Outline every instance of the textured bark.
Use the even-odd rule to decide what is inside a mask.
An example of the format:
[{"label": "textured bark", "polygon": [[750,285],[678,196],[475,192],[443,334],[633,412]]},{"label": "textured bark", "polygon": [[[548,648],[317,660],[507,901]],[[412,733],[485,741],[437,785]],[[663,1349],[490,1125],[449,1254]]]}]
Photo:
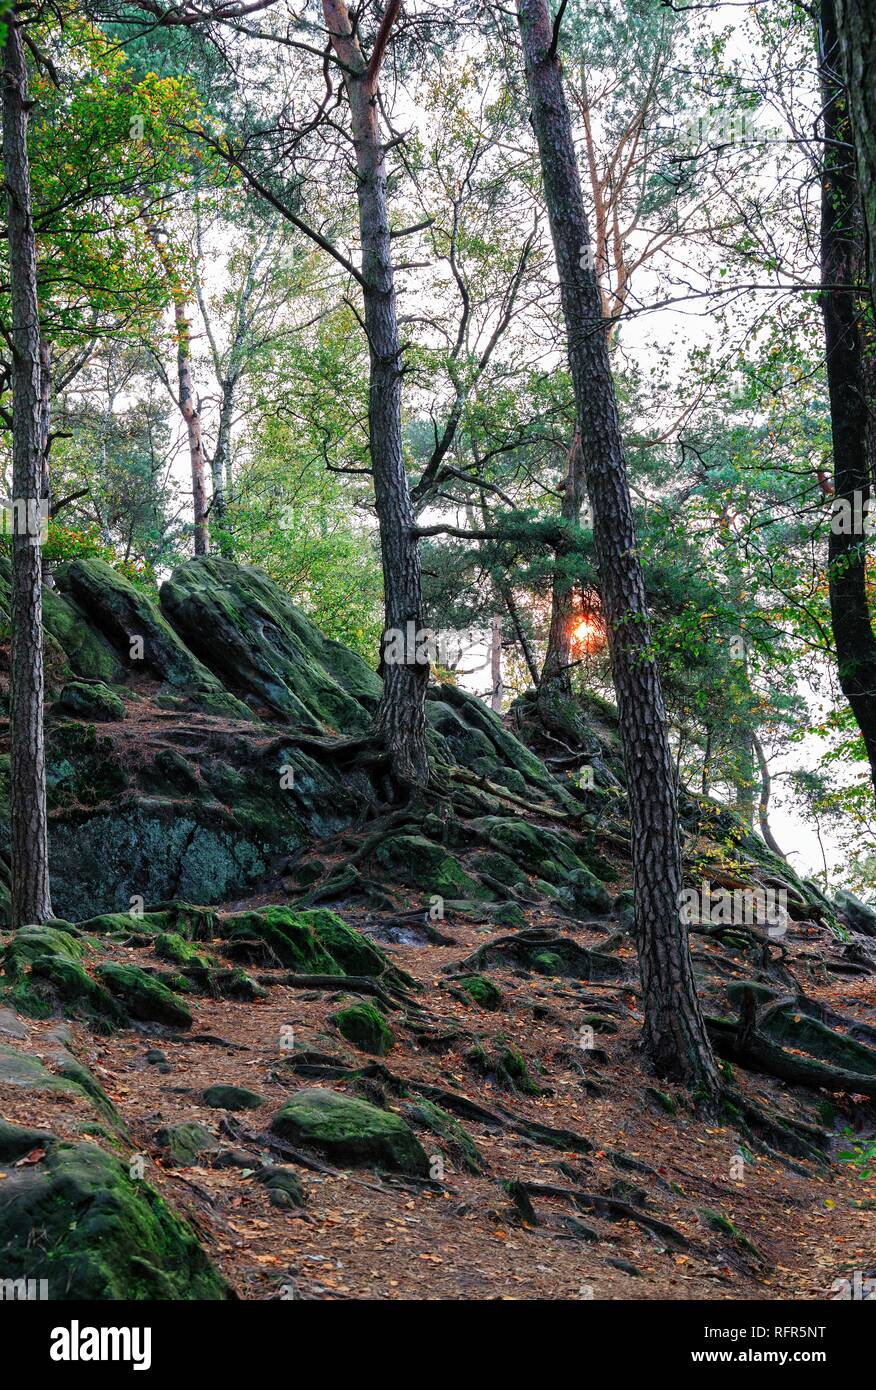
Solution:
[{"label": "textured bark", "polygon": [[405,642],[405,660],[388,659],[396,635],[422,631],[420,558],[410,491],[403,459],[401,417],[402,366],[387,204],[387,175],[379,125],[377,86],[380,60],[398,4],[389,4],[370,63],[364,58],[344,0],[323,0],[324,19],[333,47],[344,68],[344,84],[350,110],[356,163],[364,313],[370,356],[369,407],[369,442],[380,536],[385,600],[385,621],[381,657],[383,693],[377,716],[377,731],[386,748],[392,773],[401,786],[422,788],[428,784],[429,771],[425,731],[425,703],[429,672],[428,662],[417,661],[413,643]]},{"label": "textured bark", "polygon": [[876,9],[871,0],[835,0],[837,28],[843,56],[865,226],[870,289],[873,303],[876,308]]},{"label": "textured bark", "polygon": [[43,921],[52,916],[49,879],[43,714],[42,579],[38,529],[44,482],[46,419],[44,413],[35,237],[32,217],[27,136],[28,84],[22,32],[15,10],[5,16],[7,31],[3,80],[3,162],[7,206],[12,320],[13,450],[13,534],[12,538],[10,739],[11,745],[10,794],[12,893],[12,926]]},{"label": "textured bark", "polygon": [[551,50],[552,29],[545,0],[520,0],[518,7],[533,125],[537,139],[558,272],[600,579],[600,590],[607,624],[629,796],[635,899],[635,925],[645,1013],[643,1048],[657,1072],[694,1083],[711,1097],[719,1091],[719,1077],[695,990],[686,931],[680,915],[681,866],[674,776],[658,673],[650,651],[650,632],[615,396],[598,286],[589,253],[590,239],[560,67]]},{"label": "textured bark", "polygon": [[[862,296],[853,288],[862,281],[865,264],[862,220],[845,89],[843,85],[833,0],[822,0],[819,35],[824,134],[821,219],[822,284],[821,305],[825,329],[826,365],[830,398],[834,472],[834,506],[845,500],[851,508],[871,492],[876,454],[876,433],[873,415],[873,360],[866,343]],[[831,526],[828,547],[830,606],[839,680],[861,732],[876,786],[876,648],[866,584],[866,536]]]}]

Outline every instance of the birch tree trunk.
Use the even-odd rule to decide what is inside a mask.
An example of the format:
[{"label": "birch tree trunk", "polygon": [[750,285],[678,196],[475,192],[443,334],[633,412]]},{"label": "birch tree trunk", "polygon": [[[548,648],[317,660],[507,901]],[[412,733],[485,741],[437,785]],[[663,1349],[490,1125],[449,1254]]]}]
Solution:
[{"label": "birch tree trunk", "polygon": [[10,794],[12,890],[12,927],[47,920],[52,914],[49,877],[44,738],[44,692],[40,531],[45,431],[35,237],[32,216],[27,131],[29,102],[27,69],[20,21],[14,9],[5,16],[7,27],[2,99],[4,180],[7,206],[12,325],[13,387],[13,513],[11,616],[12,638],[10,710],[11,749]]},{"label": "birch tree trunk", "polygon": [[379,123],[377,88],[380,63],[392,23],[400,10],[399,0],[388,4],[370,61],[365,60],[344,0],[323,0],[324,20],[334,49],[344,68],[344,85],[350,109],[356,166],[365,324],[370,352],[369,411],[369,442],[380,536],[385,599],[385,624],[381,652],[382,696],[377,717],[377,731],[386,748],[394,778],[407,788],[423,788],[428,784],[429,770],[426,744],[425,703],[429,672],[428,661],[407,637],[422,631],[421,582],[419,547],[402,449],[401,404],[402,367],[387,202],[387,176]]},{"label": "birch tree trunk", "polygon": [[720,1090],[719,1076],[696,994],[685,927],[680,917],[681,864],[674,775],[658,672],[651,654],[649,624],[606,336],[568,110],[545,0],[519,0],[518,10],[533,128],[536,136],[555,251],[601,588],[608,633],[629,797],[635,900],[635,925],[645,1013],[643,1046],[657,1073],[683,1079],[711,1098]]},{"label": "birch tree trunk", "polygon": [[174,311],[178,387],[177,403],[185,425],[190,459],[194,520],[194,550],[196,555],[206,555],[209,551],[205,453],[203,445],[201,423],[193,382],[191,354],[191,322],[187,309],[187,302],[177,272],[165,244],[163,230],[144,215],[142,220],[146,233],[156,252],[169,285]]}]

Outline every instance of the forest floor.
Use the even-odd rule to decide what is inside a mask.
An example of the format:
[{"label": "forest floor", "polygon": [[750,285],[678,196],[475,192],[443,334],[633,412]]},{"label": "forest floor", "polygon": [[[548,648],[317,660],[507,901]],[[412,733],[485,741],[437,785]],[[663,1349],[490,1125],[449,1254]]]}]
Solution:
[{"label": "forest floor", "polygon": [[[449,988],[446,969],[504,931],[476,914],[439,923],[448,944],[429,943],[414,923],[404,944],[388,941],[379,914],[341,905],[335,907],[349,924],[375,938],[422,987],[414,1012],[401,1006],[388,1017],[397,1042],[358,1089],[401,1111],[404,1104],[380,1067],[414,1087],[425,1084],[484,1108],[483,1120],[456,1110],[486,1163],[482,1174],[468,1172],[428,1134],[419,1138],[447,1164],[440,1183],[292,1158],[307,1197],[303,1208],[279,1208],[252,1174],[263,1162],[288,1163],[267,1129],[274,1112],[302,1085],[352,1090],[348,1081],[303,1078],[283,1051],[284,1029],[294,1028],[295,1049],[360,1068],[374,1061],[344,1043],[330,1021],[340,990],[297,989],[280,982],[286,971],[257,971],[269,994],[259,1002],[191,997],[192,1037],[150,1025],[100,1038],[82,1024],[14,1019],[0,1010],[0,1043],[14,1026],[15,1046],[49,1061],[61,1042],[89,1068],[116,1106],[146,1164],[145,1175],[196,1227],[211,1257],[242,1299],[823,1299],[836,1297],[836,1280],[876,1276],[876,1186],[837,1160],[822,1165],[745,1149],[731,1123],[703,1121],[677,1087],[655,1089],[637,1051],[640,1025],[633,958],[629,985],[585,983],[492,967],[488,975],[503,991],[502,1006],[491,1012]],[[810,924],[790,927],[787,949],[808,974],[807,992],[863,1022],[876,1017],[876,975],[836,980],[818,967],[830,933]],[[5,1118],[74,1139],[90,1113],[82,1097],[66,1091],[37,1093],[2,1087]],[[734,1083],[753,1101],[778,1113],[817,1123],[818,1094],[734,1068]],[[193,1121],[208,1127],[223,1150],[191,1166],[166,1168],[154,1136],[160,1127]],[[475,1039],[488,1054],[509,1046],[522,1054],[542,1094],[524,1094],[475,1069],[468,1056]],[[259,1109],[233,1114],[206,1107],[201,1092],[216,1083],[248,1087],[266,1099]],[[861,1097],[836,1098],[835,1133],[850,1125],[865,1134],[876,1129],[873,1103]],[[106,942],[101,958],[154,967],[151,949]],[[607,927],[563,921],[561,930],[584,946],[598,947]],[[274,892],[224,905],[227,912],[290,901],[279,881]],[[503,1181],[553,1187],[554,1194],[527,1187],[533,1209],[512,1201]],[[525,1129],[533,1122],[571,1133],[541,1142]],[[595,1047],[580,1047],[583,1020],[596,1021]],[[530,924],[544,925],[534,907]],[[239,1166],[224,1166],[231,1150]]]}]

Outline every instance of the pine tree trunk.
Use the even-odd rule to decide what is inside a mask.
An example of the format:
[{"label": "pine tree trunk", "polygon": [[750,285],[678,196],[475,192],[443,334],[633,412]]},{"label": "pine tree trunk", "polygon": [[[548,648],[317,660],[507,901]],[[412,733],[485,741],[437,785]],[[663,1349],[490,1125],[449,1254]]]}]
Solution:
[{"label": "pine tree trunk", "polygon": [[5,16],[7,28],[3,82],[3,161],[7,208],[12,321],[13,389],[13,519],[11,616],[12,638],[10,706],[11,751],[10,796],[13,928],[52,917],[49,876],[43,712],[42,579],[39,537],[41,500],[43,495],[44,417],[35,238],[32,217],[27,133],[28,81],[21,24],[14,10]]},{"label": "pine tree trunk", "polygon": [[836,0],[836,18],[839,41],[842,50],[856,154],[858,177],[864,215],[871,300],[876,308],[876,76],[876,10],[871,0]]},{"label": "pine tree trunk", "polygon": [[[876,455],[876,434],[872,412],[874,363],[866,345],[861,298],[851,287],[861,282],[865,267],[863,227],[845,88],[838,77],[841,67],[833,0],[823,0],[820,17],[820,58],[824,136],[821,219],[822,281],[826,287],[821,294],[834,461],[834,508],[845,501],[854,515],[856,498],[860,504],[870,493]],[[832,523],[828,543],[828,570],[832,626],[840,684],[862,734],[876,787],[876,645],[867,590],[865,535]]]},{"label": "pine tree trunk", "polygon": [[[403,459],[401,417],[402,366],[387,204],[387,177],[379,124],[376,72],[365,61],[344,0],[322,0],[325,23],[338,58],[345,66],[344,83],[350,109],[356,163],[365,325],[370,349],[369,442],[380,537],[385,600],[385,629],[382,640],[381,667],[383,693],[377,716],[377,730],[385,746],[394,778],[405,788],[423,788],[428,784],[429,770],[426,742],[425,703],[430,667],[412,642],[398,640],[398,636],[422,631],[420,556],[409,487]],[[396,655],[400,646],[405,650],[402,660]]]},{"label": "pine tree trunk", "polygon": [[644,1049],[657,1073],[691,1082],[710,1098],[719,1091],[719,1076],[696,995],[686,930],[680,914],[681,866],[674,776],[659,678],[650,650],[649,625],[607,343],[598,287],[589,254],[590,240],[559,60],[551,53],[552,29],[545,0],[519,0],[518,11],[533,125],[538,146],[557,265],[603,603],[607,625],[629,797],[635,898],[635,929],[644,997]]}]

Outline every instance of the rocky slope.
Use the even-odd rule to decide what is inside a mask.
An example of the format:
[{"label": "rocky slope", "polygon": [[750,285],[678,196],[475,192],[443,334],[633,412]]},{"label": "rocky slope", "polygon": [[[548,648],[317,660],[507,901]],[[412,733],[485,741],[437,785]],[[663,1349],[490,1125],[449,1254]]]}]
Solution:
[{"label": "rocky slope", "polygon": [[434,687],[428,704],[436,792],[414,808],[393,806],[380,757],[367,738],[380,681],[357,656],[323,637],[262,574],[211,558],[181,566],[154,602],[97,561],[67,565],[46,604],[54,922],[0,935],[0,1244],[4,1277],[46,1280],[50,1298],[405,1297],[827,1297],[833,1279],[874,1266],[873,1189],[835,1155],[873,1134],[876,1069],[873,916],[851,898],[830,904],[713,802],[684,802],[688,882],[721,891],[782,889],[785,907],[774,930],[692,914],[694,965],[728,1083],[724,1122],[704,1124],[684,1094],[660,1088],[642,1071],[622,776],[611,709],[592,703],[585,748],[560,751],[541,743],[524,701],[512,720],[525,743],[477,701],[452,687]]}]

